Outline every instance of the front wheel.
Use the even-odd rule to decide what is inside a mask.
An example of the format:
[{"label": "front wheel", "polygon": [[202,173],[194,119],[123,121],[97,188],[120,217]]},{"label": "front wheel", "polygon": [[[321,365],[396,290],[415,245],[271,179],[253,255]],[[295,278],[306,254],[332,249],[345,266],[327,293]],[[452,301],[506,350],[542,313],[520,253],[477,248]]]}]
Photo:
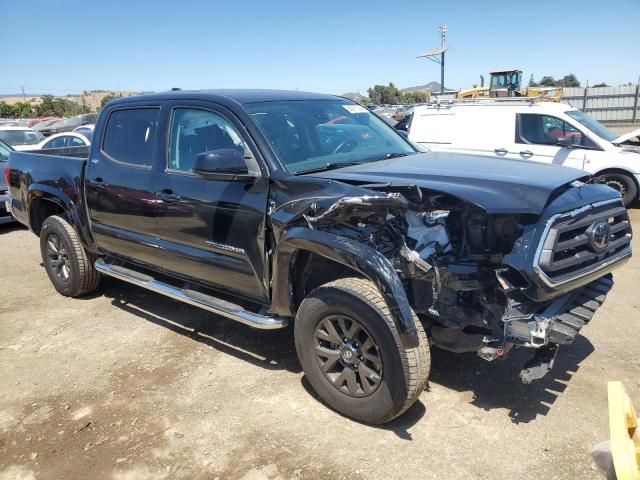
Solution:
[{"label": "front wheel", "polygon": [[100,275],[95,269],[90,255],[85,251],[75,230],[66,220],[58,216],[50,216],[43,223],[40,234],[40,246],[43,263],[50,279],[56,290],[63,295],[71,297],[79,296],[90,292],[96,289],[100,280]]},{"label": "front wheel", "polygon": [[390,312],[378,289],[370,281],[358,278],[345,278],[328,283],[312,291],[300,305],[294,324],[294,334],[297,353],[308,381],[320,397],[332,408],[345,415],[366,423],[377,424],[389,421],[403,413],[416,401],[427,384],[430,366],[430,353],[427,337],[418,319],[414,316],[418,331],[419,345],[413,349],[404,347]]},{"label": "front wheel", "polygon": [[597,177],[599,182],[604,184],[618,191],[622,197],[625,207],[628,207],[636,200],[638,192],[637,187],[633,179],[629,176],[622,173],[612,172],[606,172]]}]

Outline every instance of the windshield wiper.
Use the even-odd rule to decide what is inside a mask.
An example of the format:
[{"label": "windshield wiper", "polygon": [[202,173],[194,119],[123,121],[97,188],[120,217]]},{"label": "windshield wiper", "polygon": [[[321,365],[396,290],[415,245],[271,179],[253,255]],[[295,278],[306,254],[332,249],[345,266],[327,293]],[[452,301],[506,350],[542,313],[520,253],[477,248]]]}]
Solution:
[{"label": "windshield wiper", "polygon": [[297,171],[295,175],[301,174],[305,174],[321,172],[351,166],[360,165],[364,162],[330,162],[322,166],[304,170]]}]

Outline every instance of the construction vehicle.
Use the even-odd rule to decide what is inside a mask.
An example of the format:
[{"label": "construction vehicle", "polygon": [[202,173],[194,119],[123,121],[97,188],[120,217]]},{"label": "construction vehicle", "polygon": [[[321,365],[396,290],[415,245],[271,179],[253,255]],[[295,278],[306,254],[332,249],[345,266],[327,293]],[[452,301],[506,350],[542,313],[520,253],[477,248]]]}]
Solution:
[{"label": "construction vehicle", "polygon": [[459,91],[456,95],[456,98],[461,99],[495,98],[510,97],[536,97],[548,101],[559,102],[562,94],[562,87],[522,87],[522,70],[513,69],[511,70],[502,70],[490,72],[490,80],[489,87],[484,86],[483,76],[480,88],[476,87]]}]

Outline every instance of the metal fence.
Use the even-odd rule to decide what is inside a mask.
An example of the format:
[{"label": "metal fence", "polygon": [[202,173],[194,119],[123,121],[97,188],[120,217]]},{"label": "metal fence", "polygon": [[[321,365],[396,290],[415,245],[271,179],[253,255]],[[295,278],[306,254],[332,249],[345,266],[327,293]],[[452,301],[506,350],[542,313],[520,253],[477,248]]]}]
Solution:
[{"label": "metal fence", "polygon": [[615,87],[564,88],[561,101],[569,104],[587,113],[597,120],[607,123],[633,123],[640,122],[640,84],[638,85]]}]

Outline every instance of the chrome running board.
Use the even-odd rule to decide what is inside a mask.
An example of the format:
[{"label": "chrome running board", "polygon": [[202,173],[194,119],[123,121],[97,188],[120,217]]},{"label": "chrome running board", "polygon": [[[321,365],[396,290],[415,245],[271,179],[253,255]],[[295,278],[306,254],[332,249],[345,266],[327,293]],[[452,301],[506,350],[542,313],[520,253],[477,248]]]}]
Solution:
[{"label": "chrome running board", "polygon": [[285,328],[288,322],[283,318],[262,315],[251,312],[236,304],[189,289],[181,289],[159,281],[148,275],[122,266],[110,264],[99,258],[95,263],[95,268],[102,274],[116,278],[177,300],[203,309],[258,329],[271,330]]}]

